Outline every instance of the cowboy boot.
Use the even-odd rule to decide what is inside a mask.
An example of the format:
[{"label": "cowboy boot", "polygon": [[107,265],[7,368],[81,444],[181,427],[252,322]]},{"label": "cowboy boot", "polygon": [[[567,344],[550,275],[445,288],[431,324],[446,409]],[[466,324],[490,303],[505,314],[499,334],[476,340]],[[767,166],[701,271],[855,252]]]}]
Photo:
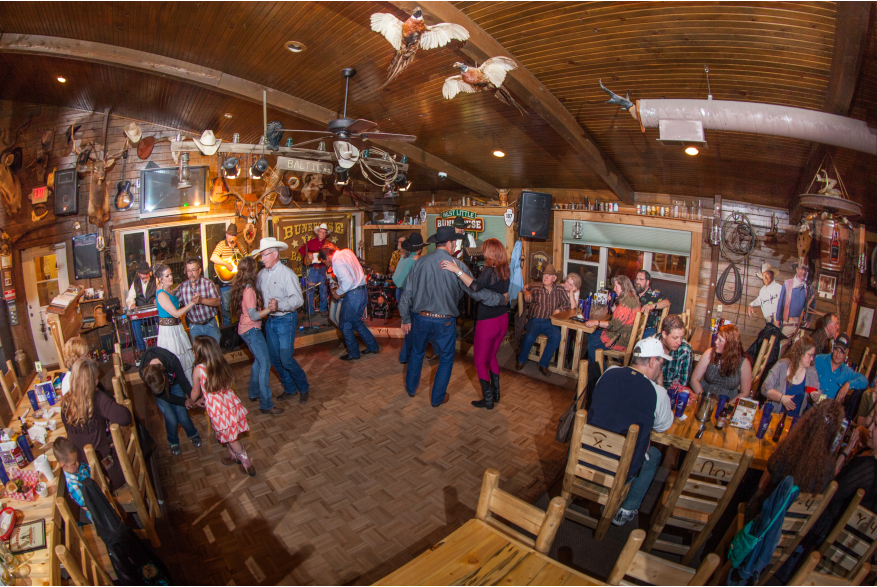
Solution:
[{"label": "cowboy boot", "polygon": [[483,399],[471,402],[473,406],[480,408],[486,408],[489,410],[494,408],[494,404],[493,391],[490,382],[485,380],[479,380],[481,385],[483,395]]},{"label": "cowboy boot", "polygon": [[246,474],[252,477],[256,475],[256,471],[252,463],[248,457],[245,450],[237,455],[240,463],[243,469]]},{"label": "cowboy boot", "polygon": [[490,383],[492,388],[493,394],[493,400],[495,404],[499,404],[500,399],[499,373],[494,373],[491,371],[489,371]]},{"label": "cowboy boot", "polygon": [[226,445],[232,458],[225,457],[220,458],[221,464],[228,466],[235,465],[239,464],[238,455],[231,449],[230,445]]}]

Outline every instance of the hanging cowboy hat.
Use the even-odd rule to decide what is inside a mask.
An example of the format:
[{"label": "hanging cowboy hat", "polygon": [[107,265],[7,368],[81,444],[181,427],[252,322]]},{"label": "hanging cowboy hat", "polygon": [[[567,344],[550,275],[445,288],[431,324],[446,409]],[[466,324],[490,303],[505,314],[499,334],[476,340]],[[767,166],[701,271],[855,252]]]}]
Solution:
[{"label": "hanging cowboy hat", "polygon": [[278,240],[274,237],[265,237],[260,240],[259,248],[251,252],[251,256],[255,256],[263,253],[265,250],[270,249],[286,250],[288,247],[287,243]]},{"label": "hanging cowboy hat", "polygon": [[280,185],[277,189],[277,194],[280,201],[285,207],[290,204],[292,200],[292,196],[291,191],[289,187],[285,185]]},{"label": "hanging cowboy hat", "polygon": [[322,229],[327,231],[327,233],[331,233],[331,230],[326,223],[321,223],[321,224],[313,229],[314,233],[318,233],[318,231]]},{"label": "hanging cowboy hat", "polygon": [[334,141],[334,148],[338,163],[343,168],[348,169],[354,166],[359,159],[360,153],[356,147],[345,141]]},{"label": "hanging cowboy hat", "polygon": [[137,155],[141,160],[145,160],[149,158],[152,152],[155,142],[155,136],[148,136],[146,137],[142,137],[137,146]]},{"label": "hanging cowboy hat", "polygon": [[131,145],[136,146],[140,141],[142,137],[142,131],[138,124],[132,121],[125,127],[124,132],[131,144]]},{"label": "hanging cowboy hat", "polygon": [[203,154],[207,156],[215,155],[222,141],[221,139],[216,139],[216,138],[212,130],[205,130],[202,134],[200,140],[197,138],[193,138],[193,140]]}]

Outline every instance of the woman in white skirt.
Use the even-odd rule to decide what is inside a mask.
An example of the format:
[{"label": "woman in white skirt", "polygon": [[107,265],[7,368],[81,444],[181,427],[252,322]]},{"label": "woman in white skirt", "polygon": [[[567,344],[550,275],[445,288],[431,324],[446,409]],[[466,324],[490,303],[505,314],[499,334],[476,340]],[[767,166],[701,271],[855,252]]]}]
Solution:
[{"label": "woman in white skirt", "polygon": [[157,282],[156,298],[159,320],[159,327],[157,341],[157,346],[170,351],[176,355],[190,383],[192,379],[192,372],[194,364],[194,355],[190,340],[180,320],[192,307],[200,302],[200,296],[196,293],[189,304],[181,308],[178,298],[170,293],[173,282],[173,277],[169,267],[160,263],[156,263],[152,270]]}]

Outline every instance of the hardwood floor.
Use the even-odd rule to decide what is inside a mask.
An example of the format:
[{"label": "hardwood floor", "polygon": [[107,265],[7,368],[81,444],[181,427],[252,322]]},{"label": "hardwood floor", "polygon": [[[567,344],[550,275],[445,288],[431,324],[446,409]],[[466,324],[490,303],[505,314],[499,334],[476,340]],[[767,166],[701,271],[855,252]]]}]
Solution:
[{"label": "hardwood floor", "polygon": [[[224,467],[218,459],[228,452],[209,435],[204,412],[192,414],[205,444],[196,450],[182,432],[182,456],[170,456],[162,420],[152,400],[146,401],[149,427],[157,443],[156,456],[167,516],[160,521],[161,553],[180,584],[369,584],[401,566],[474,516],[483,472],[493,466],[502,472],[502,488],[526,499],[536,499],[557,478],[565,463],[566,447],[554,441],[556,421],[571,399],[572,379],[567,389],[505,369],[501,373],[502,403],[492,411],[475,409],[469,402],[481,395],[471,357],[457,357],[449,389],[450,402],[438,408],[430,407],[428,390],[436,367],[426,362],[416,398],[408,398],[403,386],[404,367],[397,362],[400,340],[379,339],[381,354],[350,362],[337,360],[345,351],[335,342],[296,350],[295,355],[308,375],[311,388],[309,404],[299,405],[297,399],[277,403],[287,410],[280,416],[263,415],[247,398],[248,363],[234,364],[238,394],[249,411],[250,434],[242,439],[258,473],[251,479],[238,467]],[[279,393],[280,383],[272,372],[272,387]]]}]

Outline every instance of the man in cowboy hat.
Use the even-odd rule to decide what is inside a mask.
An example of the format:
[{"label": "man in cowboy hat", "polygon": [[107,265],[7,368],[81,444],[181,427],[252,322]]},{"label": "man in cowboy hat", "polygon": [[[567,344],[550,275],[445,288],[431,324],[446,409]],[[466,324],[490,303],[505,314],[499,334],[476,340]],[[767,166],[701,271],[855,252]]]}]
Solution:
[{"label": "man in cowboy hat", "polygon": [[[407,239],[403,238],[401,246],[406,255],[400,259],[392,276],[393,281],[396,286],[396,297],[397,303],[401,301],[408,275],[415,262],[420,258],[426,245],[420,232],[413,232]],[[400,351],[399,358],[399,362],[403,364],[408,363],[412,346],[412,338],[411,334],[407,334],[404,338],[404,342]],[[437,358],[434,348],[432,358]],[[432,360],[428,356],[427,360]]]},{"label": "man in cowboy hat", "polygon": [[[237,240],[238,230],[237,225],[233,222],[226,227],[225,238],[216,245],[210,259],[215,265],[223,266],[235,275],[237,271],[237,261],[247,254]],[[230,298],[231,294],[231,281],[223,281],[217,273],[217,278],[221,284],[219,289],[221,304],[223,327],[231,324]]]},{"label": "man in cowboy hat", "polygon": [[783,288],[781,284],[775,281],[777,270],[768,263],[763,263],[761,267],[761,272],[755,275],[765,283],[760,290],[758,297],[749,303],[748,315],[754,318],[754,307],[760,307],[766,322],[771,324],[774,320],[780,294]]},{"label": "man in cowboy hat", "polygon": [[297,320],[297,309],[303,305],[302,295],[298,276],[279,260],[279,252],[288,248],[287,244],[273,237],[261,238],[259,249],[253,251],[253,256],[261,255],[264,268],[258,273],[257,286],[270,312],[266,318],[264,332],[271,362],[279,374],[284,390],[277,400],[286,400],[300,392],[299,403],[307,403],[309,396],[309,385],[305,372],[293,357]]},{"label": "man in cowboy hat", "polygon": [[781,355],[802,326],[806,326],[809,321],[808,308],[813,296],[813,290],[807,280],[809,269],[807,259],[802,257],[793,266],[796,272],[794,277],[785,281],[779,294],[775,316],[783,334],[786,338],[780,351]]},{"label": "man in cowboy hat", "polygon": [[317,285],[319,288],[320,302],[319,312],[328,316],[328,280],[327,273],[328,269],[325,263],[315,260],[315,256],[323,247],[330,230],[325,222],[314,228],[315,237],[308,240],[298,251],[307,270],[307,282],[309,291],[307,292],[308,314],[315,314],[314,299]]},{"label": "man in cowboy hat", "polygon": [[454,258],[461,258],[463,247],[475,247],[475,239],[471,234],[466,232],[466,221],[460,216],[456,216],[453,222],[453,226],[457,233],[461,234],[461,240],[456,242],[453,254]]},{"label": "man in cowboy hat", "polygon": [[[451,226],[441,226],[426,242],[436,244],[435,252],[420,259],[412,267],[406,279],[404,293],[399,304],[403,334],[412,334],[412,349],[406,373],[406,392],[413,398],[419,385],[423,361],[427,344],[432,341],[439,358],[439,364],[432,387],[431,404],[435,408],[448,401],[447,386],[450,379],[454,360],[456,336],[456,318],[459,312],[458,304],[464,292],[487,306],[497,306],[507,303],[508,296],[485,289],[475,292],[465,286],[458,276],[463,273],[472,276],[466,265],[451,256],[456,242],[462,237]],[[457,274],[442,269],[442,261],[454,263],[458,268]]]},{"label": "man in cowboy hat", "polygon": [[[156,293],[156,287],[155,280],[150,278],[151,272],[151,267],[144,261],[140,261],[136,268],[137,279],[134,279],[128,292],[126,299],[126,307],[130,310],[152,304],[155,305]],[[142,320],[132,320],[130,322],[137,349],[143,352],[146,348],[142,328],[143,327]]]},{"label": "man in cowboy hat", "polygon": [[529,318],[516,365],[516,370],[522,370],[527,360],[532,346],[540,334],[545,334],[548,339],[539,362],[539,370],[544,376],[549,374],[548,365],[560,343],[561,334],[560,327],[552,324],[551,316],[559,312],[570,309],[570,300],[564,288],[556,285],[558,273],[550,262],[543,271],[541,282],[527,285],[523,288],[525,299],[529,305]]}]

